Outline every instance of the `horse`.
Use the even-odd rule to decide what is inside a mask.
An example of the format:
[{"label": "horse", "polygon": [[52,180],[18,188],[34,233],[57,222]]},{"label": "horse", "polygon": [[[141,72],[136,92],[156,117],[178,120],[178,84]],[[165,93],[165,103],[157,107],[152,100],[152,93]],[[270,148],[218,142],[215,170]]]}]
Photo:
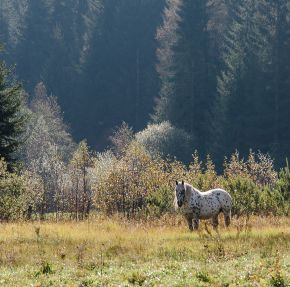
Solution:
[{"label": "horse", "polygon": [[[200,191],[184,181],[180,182],[176,181],[175,194],[174,204],[176,209],[180,208],[187,221],[190,231],[198,230],[199,224],[200,219],[212,219],[212,224],[215,229],[218,227],[218,215],[222,212],[224,215],[224,220],[227,227],[230,225],[231,217],[232,199],[229,193],[222,189],[218,188],[203,192]],[[193,227],[192,220],[194,224]]]}]

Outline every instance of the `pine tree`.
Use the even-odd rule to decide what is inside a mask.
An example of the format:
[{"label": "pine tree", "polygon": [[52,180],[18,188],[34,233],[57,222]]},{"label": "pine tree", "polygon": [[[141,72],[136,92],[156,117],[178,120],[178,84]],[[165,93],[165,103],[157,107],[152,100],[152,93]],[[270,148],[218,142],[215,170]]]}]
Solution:
[{"label": "pine tree", "polygon": [[237,148],[242,155],[248,153],[249,149],[258,150],[269,152],[277,159],[277,163],[281,164],[286,156],[290,154],[289,145],[289,114],[290,102],[289,98],[290,78],[290,58],[289,54],[290,42],[289,23],[290,9],[288,1],[249,0],[245,1],[228,1],[228,16],[229,20],[224,39],[222,59],[223,59],[223,68],[218,79],[218,95],[213,126],[216,153],[231,153]]},{"label": "pine tree", "polygon": [[[46,68],[50,59],[53,55],[52,51],[55,52],[52,45],[52,26],[49,20],[49,11],[52,7],[52,4],[45,0],[41,0],[37,1],[29,1],[27,4],[27,9],[26,20],[22,34],[22,40],[15,50],[16,54],[15,60],[17,64],[17,73],[21,78],[26,80],[26,90],[31,91],[37,83],[44,79],[46,79],[48,72]],[[27,77],[27,71],[29,71],[29,77]]]},{"label": "pine tree", "polygon": [[161,83],[161,86],[159,94],[159,98],[156,99],[156,104],[154,113],[152,116],[152,120],[157,123],[168,120],[172,103],[174,96],[173,87],[174,77],[175,73],[173,67],[173,62],[174,56],[173,49],[177,42],[178,38],[177,32],[178,26],[180,19],[179,12],[182,4],[182,0],[167,0],[167,4],[164,10],[163,15],[163,23],[157,31],[157,37],[159,45],[157,50],[158,62],[157,69]]},{"label": "pine tree", "polygon": [[268,111],[268,124],[267,128],[269,133],[268,140],[269,145],[268,150],[272,152],[279,164],[285,164],[285,156],[290,156],[290,119],[289,115],[290,105],[290,99],[289,95],[290,87],[290,12],[290,6],[289,1],[285,0],[271,1],[267,0],[263,6],[266,16],[267,14],[268,40],[270,48],[270,60],[267,69],[267,77],[265,81],[266,85],[265,90],[265,99],[267,103]]},{"label": "pine tree", "polygon": [[265,111],[263,104],[263,83],[265,60],[263,57],[267,52],[267,46],[265,47],[265,39],[261,31],[261,20],[259,14],[258,0],[248,0],[246,1],[229,1],[228,6],[228,14],[229,20],[224,39],[222,56],[223,64],[223,68],[218,78],[218,95],[213,123],[213,142],[215,142],[215,149],[217,154],[229,153],[237,149],[243,154],[248,152],[250,148],[259,148],[263,150],[265,146],[261,140],[264,136],[264,129],[260,129],[260,124],[263,120],[262,115]]},{"label": "pine tree", "polygon": [[12,70],[7,68],[4,62],[1,62],[0,65],[0,157],[3,157],[6,161],[11,162],[14,158],[13,154],[18,148],[22,141],[21,136],[25,130],[26,123],[27,119],[27,115],[24,110],[24,100],[21,85],[13,80],[11,80],[11,76],[13,78]]},{"label": "pine tree", "polygon": [[158,34],[160,48],[158,52],[159,60],[159,64],[158,69],[162,84],[160,96],[153,119],[158,122],[164,120],[168,120],[175,126],[183,129],[191,134],[195,141],[195,148],[197,148],[203,156],[206,151],[208,132],[208,122],[215,86],[215,74],[210,53],[210,34],[208,30],[208,23],[209,17],[207,7],[207,1],[192,1],[172,0],[168,2],[168,7],[165,11],[163,26],[159,29]]}]

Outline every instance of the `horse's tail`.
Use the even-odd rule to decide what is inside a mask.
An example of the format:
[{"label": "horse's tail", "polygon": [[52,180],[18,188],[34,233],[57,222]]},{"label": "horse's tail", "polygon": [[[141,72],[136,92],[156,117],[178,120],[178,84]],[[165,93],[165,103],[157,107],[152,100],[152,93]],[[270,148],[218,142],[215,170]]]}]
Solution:
[{"label": "horse's tail", "polygon": [[227,194],[230,200],[232,206],[233,200],[233,199],[230,193],[226,191]]},{"label": "horse's tail", "polygon": [[231,196],[228,192],[224,193],[226,194],[226,202],[224,206],[223,205],[223,209],[225,224],[227,226],[229,226],[231,221],[231,212],[233,200]]}]

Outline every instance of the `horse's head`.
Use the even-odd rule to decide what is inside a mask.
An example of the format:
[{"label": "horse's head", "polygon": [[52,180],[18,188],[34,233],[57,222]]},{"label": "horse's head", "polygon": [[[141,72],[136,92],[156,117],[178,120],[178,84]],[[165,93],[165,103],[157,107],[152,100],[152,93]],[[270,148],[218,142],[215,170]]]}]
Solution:
[{"label": "horse's head", "polygon": [[178,207],[182,207],[183,203],[184,205],[185,197],[185,185],[183,180],[180,184],[178,181],[176,181],[175,194]]}]

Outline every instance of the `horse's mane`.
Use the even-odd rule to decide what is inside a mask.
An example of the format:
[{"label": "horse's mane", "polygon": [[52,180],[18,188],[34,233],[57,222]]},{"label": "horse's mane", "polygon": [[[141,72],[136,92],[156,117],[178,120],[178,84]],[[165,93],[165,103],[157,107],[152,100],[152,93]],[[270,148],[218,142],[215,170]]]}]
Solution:
[{"label": "horse's mane", "polygon": [[200,193],[201,191],[194,187],[190,184],[189,183],[185,183],[185,188],[188,193],[188,191],[192,192],[196,192]]}]

